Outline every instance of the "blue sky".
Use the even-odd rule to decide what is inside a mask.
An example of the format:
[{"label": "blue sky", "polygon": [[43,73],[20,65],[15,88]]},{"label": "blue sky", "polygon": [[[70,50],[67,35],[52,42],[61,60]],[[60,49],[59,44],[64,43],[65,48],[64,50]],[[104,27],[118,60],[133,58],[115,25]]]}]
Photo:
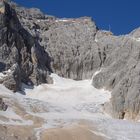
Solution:
[{"label": "blue sky", "polygon": [[117,35],[124,34],[131,32],[134,29],[139,27],[140,25],[140,0],[12,0],[14,1],[21,5],[28,7],[36,7],[41,9],[44,13],[57,16],[58,17],[74,17],[89,16],[93,18],[97,25],[100,29],[106,29],[108,30],[110,25],[112,33]]}]

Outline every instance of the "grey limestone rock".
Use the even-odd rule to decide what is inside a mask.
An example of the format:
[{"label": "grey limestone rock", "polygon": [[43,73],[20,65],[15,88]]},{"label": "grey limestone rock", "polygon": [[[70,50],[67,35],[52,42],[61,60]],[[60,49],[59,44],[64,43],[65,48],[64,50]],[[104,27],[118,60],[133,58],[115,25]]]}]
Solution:
[{"label": "grey limestone rock", "polygon": [[[140,94],[140,89],[139,85],[140,79],[139,72],[140,66],[140,46],[139,48],[140,43],[138,39],[138,38],[133,36],[135,31],[128,35],[124,36],[117,37],[118,45],[117,45],[115,41],[113,46],[111,47],[115,47],[112,52],[108,54],[100,73],[96,75],[93,79],[93,85],[98,88],[105,88],[111,91],[112,93],[111,103],[112,105],[112,115],[117,118],[123,118],[136,119],[139,114],[140,110],[140,102],[139,98]],[[137,33],[138,35],[138,30]]]}]

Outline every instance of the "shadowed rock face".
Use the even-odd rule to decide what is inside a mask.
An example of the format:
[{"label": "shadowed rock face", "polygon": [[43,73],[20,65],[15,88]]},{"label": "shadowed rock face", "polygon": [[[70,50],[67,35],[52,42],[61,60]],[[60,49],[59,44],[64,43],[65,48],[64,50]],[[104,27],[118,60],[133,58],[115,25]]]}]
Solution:
[{"label": "shadowed rock face", "polygon": [[0,4],[1,8],[5,9],[3,13],[1,11],[0,16],[0,71],[2,72],[6,71],[10,69],[11,72],[7,75],[5,75],[3,79],[0,80],[0,83],[3,83],[5,86],[14,91],[20,90],[20,88],[21,82],[28,83],[38,84],[47,82],[46,81],[48,72],[51,71],[50,66],[50,60],[49,56],[45,51],[43,47],[39,44],[37,39],[32,36],[28,31],[26,31],[19,21],[17,14],[13,8],[7,3],[1,1]]}]

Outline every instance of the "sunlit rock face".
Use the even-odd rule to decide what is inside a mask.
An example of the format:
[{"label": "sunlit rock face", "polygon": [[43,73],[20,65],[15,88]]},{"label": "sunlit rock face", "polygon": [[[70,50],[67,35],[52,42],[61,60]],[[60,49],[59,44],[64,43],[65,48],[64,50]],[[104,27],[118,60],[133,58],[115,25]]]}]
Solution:
[{"label": "sunlit rock face", "polygon": [[133,119],[138,117],[140,109],[139,111],[140,106],[139,102],[140,100],[139,83],[140,79],[139,75],[140,61],[140,50],[139,33],[139,29],[138,29],[127,35],[117,37],[113,36],[109,40],[105,39],[103,43],[108,42],[107,44],[114,50],[107,54],[107,56],[103,66],[102,65],[101,71],[100,73],[96,75],[93,79],[93,85],[98,88],[105,88],[112,91],[112,97],[111,101],[112,105],[112,113],[114,117],[119,118],[129,118]]},{"label": "sunlit rock face", "polygon": [[47,38],[48,40],[46,48],[46,49],[53,58],[52,67],[53,68],[55,73],[57,73],[62,76],[73,79],[79,80],[84,79],[88,79],[92,77],[94,71],[96,71],[100,66],[101,61],[99,56],[98,53],[98,47],[94,40],[95,40],[95,36],[98,29],[97,28],[94,22],[89,18],[83,17],[85,18],[73,19],[59,19],[55,20],[54,24],[49,28],[49,30],[44,32],[42,38],[42,44]]}]

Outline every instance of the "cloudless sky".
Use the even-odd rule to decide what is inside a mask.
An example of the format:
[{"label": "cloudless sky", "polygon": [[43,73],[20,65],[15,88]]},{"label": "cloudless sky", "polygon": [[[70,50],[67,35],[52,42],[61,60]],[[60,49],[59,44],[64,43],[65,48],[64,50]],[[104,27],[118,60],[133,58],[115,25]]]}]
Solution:
[{"label": "cloudless sky", "polygon": [[59,17],[74,17],[88,16],[92,17],[96,24],[100,29],[104,29],[108,30],[110,25],[112,33],[117,35],[129,33],[130,32],[136,28],[140,27],[140,0],[12,0],[23,6],[28,7],[36,7],[41,9],[44,13],[52,15]]}]

